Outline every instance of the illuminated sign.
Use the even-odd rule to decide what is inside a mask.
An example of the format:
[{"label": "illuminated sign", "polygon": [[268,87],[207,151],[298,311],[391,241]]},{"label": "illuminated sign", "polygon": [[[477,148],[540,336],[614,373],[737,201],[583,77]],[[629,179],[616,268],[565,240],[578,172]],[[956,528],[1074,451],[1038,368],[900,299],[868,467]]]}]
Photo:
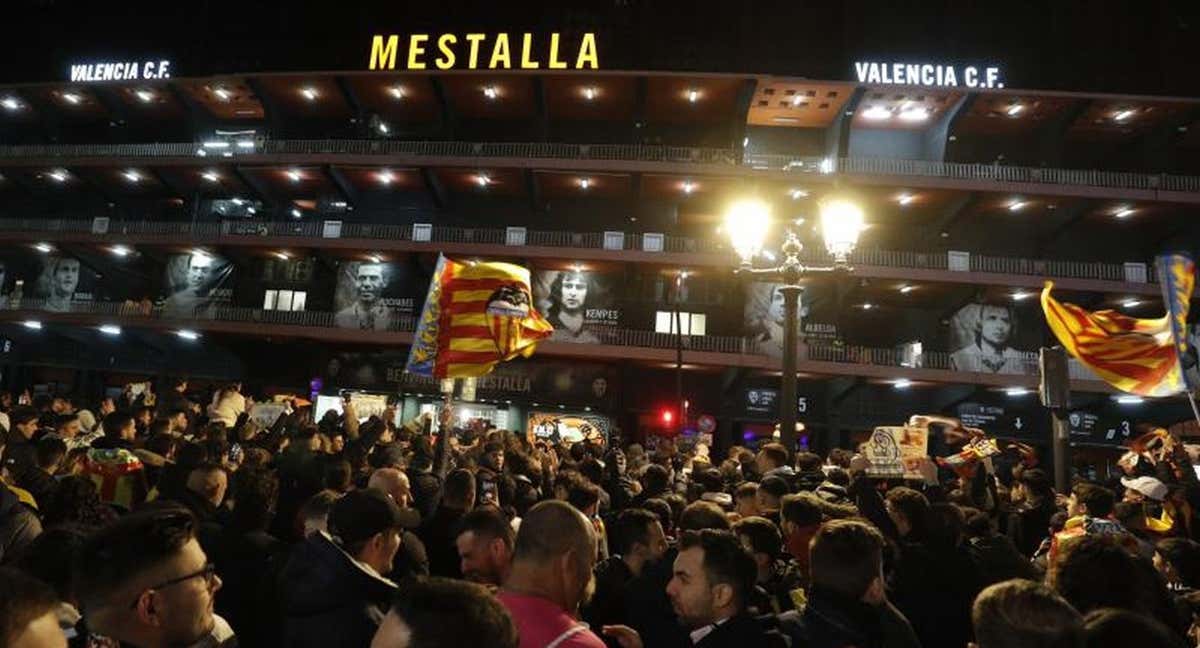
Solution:
[{"label": "illuminated sign", "polygon": [[171,60],[158,60],[156,61],[136,61],[106,62],[82,64],[74,64],[70,66],[70,82],[88,82],[167,79],[171,77]]},{"label": "illuminated sign", "polygon": [[914,63],[856,62],[854,66],[858,82],[862,83],[938,87],[963,87],[977,89],[1004,88],[998,66],[962,66]]},{"label": "illuminated sign", "polygon": [[431,35],[427,34],[411,34],[406,39],[396,34],[373,36],[370,49],[369,70],[395,70],[401,42],[407,48],[400,59],[401,69],[414,70],[437,69],[599,69],[595,34],[590,32],[583,34],[578,43],[566,42],[557,31],[546,38],[539,38],[529,32],[514,36],[502,32],[492,35],[481,33]]}]

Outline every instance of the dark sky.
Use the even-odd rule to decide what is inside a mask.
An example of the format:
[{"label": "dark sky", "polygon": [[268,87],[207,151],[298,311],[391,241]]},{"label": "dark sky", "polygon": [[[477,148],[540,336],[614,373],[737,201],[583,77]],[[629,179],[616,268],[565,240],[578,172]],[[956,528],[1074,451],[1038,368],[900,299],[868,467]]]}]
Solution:
[{"label": "dark sky", "polygon": [[867,59],[1000,64],[1008,87],[1189,96],[1200,96],[1200,0],[942,0],[923,2],[741,0],[737,2],[669,2],[662,0],[455,1],[295,0],[288,2],[241,0],[184,0],[92,2],[57,0],[7,0],[3,6],[4,57],[0,57],[1,82],[61,80],[69,63],[105,60],[171,58],[178,76],[257,71],[365,69],[371,33],[454,32],[597,32],[602,68],[770,73],[829,79],[852,79],[852,61]]}]

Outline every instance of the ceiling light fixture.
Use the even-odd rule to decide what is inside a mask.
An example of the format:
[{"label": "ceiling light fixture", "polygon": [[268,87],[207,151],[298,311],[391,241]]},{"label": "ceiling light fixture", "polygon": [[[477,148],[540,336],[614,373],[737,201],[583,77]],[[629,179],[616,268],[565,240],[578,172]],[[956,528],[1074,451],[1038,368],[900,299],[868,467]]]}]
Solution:
[{"label": "ceiling light fixture", "polygon": [[899,292],[902,294],[907,294],[911,292],[915,289],[915,286],[909,285],[904,285],[899,288]]},{"label": "ceiling light fixture", "polygon": [[405,95],[404,90],[402,86],[396,85],[398,86],[393,86],[388,89],[389,94],[396,100],[403,99]]},{"label": "ceiling light fixture", "polygon": [[230,100],[232,95],[229,91],[222,87],[216,87],[213,92],[221,101],[226,102]]},{"label": "ceiling light fixture", "polygon": [[290,255],[287,252],[279,251],[272,254],[276,257],[281,260],[286,261],[290,259]]},{"label": "ceiling light fixture", "polygon": [[286,172],[287,177],[294,183],[300,182],[302,178],[301,172],[296,169],[291,169]]},{"label": "ceiling light fixture", "polygon": [[698,90],[694,89],[689,89],[687,92],[687,100],[692,103],[694,103],[698,101],[700,94]]},{"label": "ceiling light fixture", "polygon": [[899,118],[901,121],[912,122],[921,122],[927,120],[931,114],[925,107],[913,107],[902,110],[899,114]]},{"label": "ceiling light fixture", "polygon": [[82,97],[78,94],[71,92],[65,92],[61,94],[63,99],[69,103],[74,105],[78,105],[82,101]]},{"label": "ceiling light fixture", "polygon": [[490,177],[486,174],[481,173],[476,176],[476,180],[477,184],[481,187],[487,187],[491,182]]},{"label": "ceiling light fixture", "polygon": [[3,107],[10,111],[15,111],[20,109],[21,105],[19,101],[15,97],[9,96],[1,100],[0,101],[0,105],[3,105]]},{"label": "ceiling light fixture", "polygon": [[583,95],[586,100],[591,101],[595,99],[597,95],[597,89],[593,86],[588,86],[583,89]]},{"label": "ceiling light fixture", "polygon": [[1011,298],[1015,301],[1021,301],[1030,297],[1034,294],[1033,293],[1019,290],[1011,293]]},{"label": "ceiling light fixture", "polygon": [[43,243],[38,243],[33,246],[36,250],[42,253],[49,253],[54,249],[50,244],[42,242]]},{"label": "ceiling light fixture", "polygon": [[302,217],[302,213],[300,209],[296,208],[292,208],[290,212],[293,218],[300,218]]},{"label": "ceiling light fixture", "polygon": [[110,250],[114,255],[123,258],[127,256],[131,253],[131,249],[123,245],[114,245]]},{"label": "ceiling light fixture", "polygon": [[867,302],[860,305],[860,307],[864,310],[870,310],[874,308],[875,306],[871,303]]},{"label": "ceiling light fixture", "polygon": [[180,338],[190,341],[197,341],[200,335],[194,331],[185,329],[174,332]]},{"label": "ceiling light fixture", "polygon": [[302,89],[301,92],[304,97],[309,101],[313,101],[317,99],[319,95],[316,89],[310,86]]},{"label": "ceiling light fixture", "polygon": [[144,103],[150,103],[155,99],[155,95],[152,91],[144,89],[140,89],[135,91],[136,96]]},{"label": "ceiling light fixture", "polygon": [[897,201],[901,206],[905,206],[911,203],[915,198],[912,194],[904,193],[897,196]]},{"label": "ceiling light fixture", "polygon": [[1122,122],[1127,120],[1136,114],[1136,111],[1132,109],[1124,109],[1117,112],[1112,116],[1115,121]]},{"label": "ceiling light fixture", "polygon": [[486,98],[490,100],[494,100],[498,98],[498,91],[496,87],[492,85],[484,86],[483,93]]},{"label": "ceiling light fixture", "polygon": [[1009,211],[1014,212],[1018,211],[1022,209],[1029,204],[1028,202],[1017,199],[1010,202],[1007,207]]},{"label": "ceiling light fixture", "polygon": [[393,173],[389,170],[381,170],[377,175],[377,179],[381,184],[388,185],[393,182],[395,178]]},{"label": "ceiling light fixture", "polygon": [[32,320],[27,320],[22,323],[23,327],[33,330],[42,330],[42,324],[40,321]]},{"label": "ceiling light fixture", "polygon": [[376,254],[368,255],[368,259],[373,263],[378,264],[382,262],[382,257]]},{"label": "ceiling light fixture", "polygon": [[1122,405],[1132,405],[1144,403],[1144,398],[1136,395],[1120,395],[1115,397],[1115,403]]},{"label": "ceiling light fixture", "polygon": [[1127,206],[1121,206],[1113,213],[1114,217],[1120,219],[1124,219],[1130,216],[1134,213],[1133,209]]},{"label": "ceiling light fixture", "polygon": [[1143,301],[1136,299],[1127,299],[1121,302],[1122,308],[1130,309],[1134,308],[1140,305]]},{"label": "ceiling light fixture", "polygon": [[861,113],[863,118],[872,121],[879,121],[889,119],[892,117],[893,113],[885,107],[879,106],[870,106]]},{"label": "ceiling light fixture", "polygon": [[585,190],[589,189],[591,182],[590,178],[580,178],[579,183],[581,189]]},{"label": "ceiling light fixture", "polygon": [[912,384],[910,380],[906,379],[897,379],[893,384],[893,388],[901,390],[908,389]]},{"label": "ceiling light fixture", "polygon": [[682,191],[686,194],[691,194],[695,191],[696,187],[695,183],[691,181],[684,181],[682,184]]},{"label": "ceiling light fixture", "polygon": [[49,172],[47,176],[59,183],[65,182],[68,178],[68,173],[64,170],[60,169],[56,169]]},{"label": "ceiling light fixture", "polygon": [[792,199],[794,200],[807,197],[810,195],[808,191],[796,188],[792,188],[789,193]]},{"label": "ceiling light fixture", "polygon": [[1023,387],[1010,387],[1005,389],[1006,395],[1010,397],[1018,397],[1027,395],[1029,392],[1029,390]]},{"label": "ceiling light fixture", "polygon": [[122,331],[120,327],[115,325],[102,325],[97,328],[102,333],[112,336],[119,336]]},{"label": "ceiling light fixture", "polygon": [[123,172],[122,174],[125,179],[131,183],[135,183],[139,182],[142,178],[139,172],[135,170],[131,169]]},{"label": "ceiling light fixture", "polygon": [[220,179],[219,174],[214,171],[207,171],[202,174],[202,178],[208,182],[213,183],[217,183]]},{"label": "ceiling light fixture", "polygon": [[1009,106],[1005,112],[1008,116],[1012,117],[1016,117],[1024,110],[1025,106],[1020,103],[1014,103]]}]

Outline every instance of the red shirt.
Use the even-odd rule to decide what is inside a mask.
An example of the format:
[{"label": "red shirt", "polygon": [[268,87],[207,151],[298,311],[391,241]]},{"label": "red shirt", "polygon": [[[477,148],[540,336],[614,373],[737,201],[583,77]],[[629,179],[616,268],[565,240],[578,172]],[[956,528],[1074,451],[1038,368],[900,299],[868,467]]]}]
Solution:
[{"label": "red shirt", "polygon": [[[553,602],[539,597],[501,591],[496,597],[509,612],[519,633],[520,641],[519,648],[544,648],[567,631],[579,623]],[[588,629],[577,632],[558,644],[558,648],[605,648],[603,641]]]}]

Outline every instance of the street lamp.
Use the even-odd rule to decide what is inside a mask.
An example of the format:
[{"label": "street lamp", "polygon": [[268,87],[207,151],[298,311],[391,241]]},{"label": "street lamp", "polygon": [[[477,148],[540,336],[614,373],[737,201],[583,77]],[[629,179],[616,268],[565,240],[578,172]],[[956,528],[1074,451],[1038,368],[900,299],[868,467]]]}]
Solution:
[{"label": "street lamp", "polygon": [[835,262],[830,266],[808,266],[799,261],[803,246],[793,230],[788,229],[780,249],[784,261],[775,267],[756,268],[753,261],[761,253],[772,222],[769,205],[756,199],[741,200],[732,204],[726,214],[724,228],[729,234],[732,246],[742,261],[736,273],[769,278],[784,283],[780,290],[783,296],[785,317],[781,393],[779,402],[780,440],[790,455],[795,452],[797,401],[797,350],[798,346],[800,279],[809,274],[851,271],[847,257],[855,247],[863,225],[863,211],[857,204],[847,198],[830,196],[820,203],[821,233],[827,250]]}]

